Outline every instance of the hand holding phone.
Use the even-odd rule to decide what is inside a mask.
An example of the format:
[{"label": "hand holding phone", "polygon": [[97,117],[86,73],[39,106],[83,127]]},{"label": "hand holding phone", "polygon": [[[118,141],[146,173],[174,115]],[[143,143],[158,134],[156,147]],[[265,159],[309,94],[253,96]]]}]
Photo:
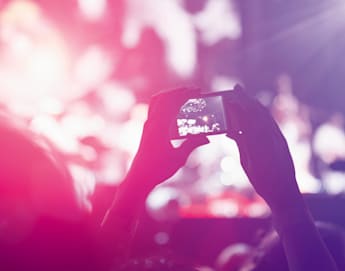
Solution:
[{"label": "hand holding phone", "polygon": [[222,92],[217,92],[202,94],[196,97],[188,99],[181,107],[176,117],[176,122],[172,124],[171,133],[172,139],[178,139],[200,135],[212,135],[226,133],[228,130],[226,116],[224,106],[224,95],[230,91],[220,91]]}]

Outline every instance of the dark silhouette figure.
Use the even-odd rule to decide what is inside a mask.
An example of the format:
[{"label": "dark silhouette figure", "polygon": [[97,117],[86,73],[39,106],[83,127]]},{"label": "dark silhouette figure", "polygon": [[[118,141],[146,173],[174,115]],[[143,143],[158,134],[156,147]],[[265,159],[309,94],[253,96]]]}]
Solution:
[{"label": "dark silhouette figure", "polygon": [[[0,126],[1,167],[0,200],[0,270],[118,270],[128,262],[132,241],[140,213],[147,197],[154,187],[166,180],[184,165],[190,153],[197,147],[208,143],[208,138],[201,136],[188,138],[177,148],[173,147],[170,141],[170,128],[180,108],[187,99],[200,96],[199,89],[183,88],[159,94],[152,98],[139,149],[125,179],[118,188],[114,199],[100,227],[89,227],[83,211],[78,204],[73,188],[72,178],[56,153],[37,143],[35,137],[9,123],[4,118]],[[294,167],[287,144],[278,127],[266,109],[256,101],[249,98],[239,86],[224,96],[229,130],[227,135],[237,142],[241,157],[241,163],[255,189],[266,201],[272,211],[273,221],[278,234],[290,271],[334,271],[338,270],[334,260],[315,225],[296,183]]]}]

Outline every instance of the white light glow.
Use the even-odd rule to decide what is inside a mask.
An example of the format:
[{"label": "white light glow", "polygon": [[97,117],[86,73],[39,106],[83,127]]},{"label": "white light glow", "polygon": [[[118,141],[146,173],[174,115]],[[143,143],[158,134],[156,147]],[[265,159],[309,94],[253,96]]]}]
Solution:
[{"label": "white light glow", "polygon": [[120,116],[126,113],[128,113],[135,103],[135,98],[130,89],[125,88],[125,87],[115,83],[116,82],[111,82],[101,86],[98,92],[100,97],[101,98],[105,108],[112,116]]},{"label": "white light glow", "polygon": [[88,48],[83,53],[76,63],[75,74],[75,78],[78,83],[82,89],[86,89],[95,88],[99,86],[100,84],[104,83],[109,76],[112,70],[112,62],[107,54],[99,45],[93,45]]},{"label": "white light glow", "polygon": [[212,89],[219,90],[232,90],[236,83],[240,82],[240,80],[238,79],[232,78],[225,76],[217,75],[212,78],[211,86],[212,84]]},{"label": "white light glow", "polygon": [[79,149],[79,144],[76,138],[72,137],[67,133],[56,120],[55,118],[47,116],[42,115],[34,118],[31,123],[31,128],[36,132],[43,135],[53,142],[58,148],[66,153],[78,153]]},{"label": "white light glow", "polygon": [[229,156],[225,157],[221,160],[221,169],[225,172],[230,172],[232,171],[234,167],[238,166],[238,165],[233,157]]},{"label": "white light glow", "polygon": [[107,0],[78,0],[79,8],[81,12],[86,19],[91,21],[95,21],[100,19],[104,16],[107,6]]},{"label": "white light glow", "polygon": [[37,113],[37,108],[43,99],[54,96],[56,98],[65,93],[61,90],[66,88],[66,83],[68,76],[70,57],[67,46],[60,32],[44,15],[38,4],[33,1],[10,1],[0,13],[0,43],[2,44],[0,62],[0,100],[8,104],[11,110],[24,114]]},{"label": "white light glow", "polygon": [[235,12],[230,0],[209,0],[204,10],[202,11],[195,17],[194,22],[201,32],[201,36],[204,43],[208,45],[212,45],[225,38],[232,39],[238,39],[241,35],[242,30],[240,20],[238,16]]},{"label": "white light glow", "polygon": [[220,181],[223,185],[228,186],[230,186],[234,184],[233,182],[233,178],[230,172],[228,173],[222,173],[220,176]]},{"label": "white light glow", "polygon": [[98,156],[97,160],[100,162],[102,168],[100,172],[98,172],[97,177],[97,182],[99,183],[115,185],[121,183],[123,180],[125,174],[123,164],[123,157],[120,157],[120,154],[114,151],[108,153],[101,156]]},{"label": "white light glow", "polygon": [[210,211],[213,215],[218,216],[233,217],[239,214],[239,207],[237,203],[234,201],[227,199],[225,200],[217,200],[211,203],[209,207]]},{"label": "white light glow", "polygon": [[337,158],[345,158],[345,133],[341,128],[336,126],[331,123],[325,123],[318,128],[315,134],[313,144],[316,154],[320,156],[322,160],[328,163],[332,162]]},{"label": "white light glow", "polygon": [[250,204],[249,204],[246,210],[247,215],[250,217],[262,217],[267,216],[270,212],[270,210],[267,205],[262,202],[255,202]]},{"label": "white light glow", "polygon": [[324,187],[327,192],[331,194],[339,194],[344,193],[345,189],[345,185],[344,178],[345,180],[345,175],[344,173],[336,172],[328,172],[324,173],[322,177],[323,177]]},{"label": "white light glow", "polygon": [[117,144],[119,148],[124,150],[130,154],[131,156],[135,156],[134,155],[137,150],[138,149],[141,137],[143,125],[143,121],[133,119],[125,123],[122,127],[117,138],[115,139]]},{"label": "white light glow", "polygon": [[150,209],[157,210],[163,208],[170,200],[175,198],[178,196],[178,192],[174,189],[167,187],[158,187],[151,193],[147,199],[147,205]]},{"label": "white light glow", "polygon": [[56,115],[61,114],[65,108],[64,107],[62,103],[57,99],[55,99],[51,97],[47,97],[46,99],[41,99],[43,100],[39,101],[38,107],[39,111],[43,114]]},{"label": "white light glow", "polygon": [[90,171],[83,167],[82,167],[75,165],[71,165],[70,164],[69,169],[73,177],[74,182],[74,186],[77,196],[78,201],[79,199],[79,204],[91,212],[92,210],[92,204],[90,200],[90,197],[93,193],[95,188],[96,182],[96,180],[94,174]]},{"label": "white light glow", "polygon": [[126,45],[135,46],[139,39],[141,31],[146,27],[152,27],[162,39],[165,45],[166,53],[166,59],[171,68],[179,75],[183,77],[188,77],[193,73],[196,63],[196,34],[190,16],[183,8],[178,1],[167,1],[145,0],[138,1],[136,0],[127,0],[128,12],[128,16],[125,22],[123,38],[122,38]]},{"label": "white light glow", "polygon": [[81,138],[85,136],[94,135],[99,135],[102,130],[105,126],[105,121],[101,116],[94,114],[93,116],[92,114],[78,115],[76,111],[75,114],[71,114],[65,117],[61,120],[61,125],[62,127],[68,134],[77,139]]},{"label": "white light glow", "polygon": [[56,48],[56,50],[52,48],[46,47],[37,48],[32,56],[32,61],[29,62],[28,69],[28,76],[31,80],[37,84],[45,86],[49,86],[55,83],[57,83],[61,80],[61,76],[65,73],[67,67],[65,62],[66,58],[65,59],[66,55],[61,51]]}]

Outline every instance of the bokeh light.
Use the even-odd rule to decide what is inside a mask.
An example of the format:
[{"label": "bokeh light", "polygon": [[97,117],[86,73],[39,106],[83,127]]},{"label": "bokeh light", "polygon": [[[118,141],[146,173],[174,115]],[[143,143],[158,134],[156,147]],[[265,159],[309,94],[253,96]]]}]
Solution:
[{"label": "bokeh light", "polygon": [[[311,86],[300,84],[294,61],[299,64],[301,51],[289,50],[290,59],[286,60],[280,50],[288,46],[295,47],[289,43],[271,47],[272,60],[263,69],[258,67],[266,53],[261,51],[269,44],[281,41],[285,37],[315,24],[335,12],[334,7],[300,23],[285,22],[285,15],[277,26],[288,24],[287,29],[266,29],[265,18],[261,18],[260,7],[254,5],[251,17],[239,1],[225,0],[208,0],[197,8],[189,10],[185,1],[136,0],[118,1],[96,0],[79,0],[67,5],[44,4],[43,1],[13,0],[0,2],[0,107],[5,112],[19,117],[36,133],[46,138],[48,142],[56,147],[73,175],[77,192],[81,203],[91,210],[92,206],[90,198],[98,184],[118,185],[124,177],[138,148],[143,125],[147,117],[150,96],[161,90],[183,85],[199,85],[204,92],[231,89],[236,83],[244,82],[257,91],[252,91],[271,111],[286,138],[294,160],[298,184],[302,192],[311,193],[327,192],[333,194],[344,193],[344,173],[332,171],[327,165],[338,159],[345,159],[344,114],[339,110],[333,110],[332,106],[320,107],[310,101],[311,97],[316,101],[320,95],[313,95]],[[240,164],[240,156],[235,142],[223,135],[209,137],[211,143],[194,151],[183,168],[169,181],[153,192],[148,201],[148,208],[160,219],[165,216],[158,211],[170,202],[171,214],[184,214],[196,216],[265,216],[268,208],[255,194]],[[328,37],[333,33],[330,28],[334,21],[323,28]],[[167,238],[159,234],[156,241],[163,244]],[[212,121],[212,113],[203,117],[204,122]],[[275,63],[280,63],[280,59],[285,59],[285,65],[276,68]],[[304,44],[305,40],[292,38],[298,43]],[[315,48],[307,54],[309,58],[316,52]],[[327,52],[335,58],[331,46]],[[265,32],[277,34],[266,38]],[[319,70],[308,68],[313,75]],[[339,18],[337,29],[342,25]],[[61,15],[69,14],[63,20]],[[273,59],[276,52],[279,57]]]}]

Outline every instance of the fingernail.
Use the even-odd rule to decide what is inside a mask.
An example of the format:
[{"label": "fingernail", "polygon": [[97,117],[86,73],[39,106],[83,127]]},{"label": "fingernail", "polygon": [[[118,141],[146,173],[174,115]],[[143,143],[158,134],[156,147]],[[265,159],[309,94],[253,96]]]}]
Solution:
[{"label": "fingernail", "polygon": [[237,91],[243,91],[243,87],[241,85],[237,84],[234,86],[234,90]]}]

